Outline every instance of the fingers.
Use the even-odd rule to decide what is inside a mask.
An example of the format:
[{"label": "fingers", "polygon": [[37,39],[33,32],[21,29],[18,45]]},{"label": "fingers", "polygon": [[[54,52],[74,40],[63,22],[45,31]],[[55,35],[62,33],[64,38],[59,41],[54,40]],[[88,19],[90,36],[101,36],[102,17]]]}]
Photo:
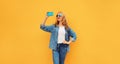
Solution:
[{"label": "fingers", "polygon": [[63,44],[70,44],[70,42],[64,41]]},{"label": "fingers", "polygon": [[66,44],[66,41],[63,41],[63,44]]}]

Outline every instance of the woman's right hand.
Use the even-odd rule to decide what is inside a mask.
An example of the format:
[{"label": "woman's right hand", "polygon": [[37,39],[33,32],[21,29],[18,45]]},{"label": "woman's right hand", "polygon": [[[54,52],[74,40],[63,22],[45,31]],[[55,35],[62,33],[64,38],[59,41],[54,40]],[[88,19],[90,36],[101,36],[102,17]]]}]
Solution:
[{"label": "woman's right hand", "polygon": [[45,22],[47,20],[49,16],[46,15],[45,18]]},{"label": "woman's right hand", "polygon": [[43,21],[42,25],[46,25],[45,24],[49,16],[47,16],[47,12],[45,18]]},{"label": "woman's right hand", "polygon": [[46,13],[46,18],[50,17],[47,15],[47,11]]}]

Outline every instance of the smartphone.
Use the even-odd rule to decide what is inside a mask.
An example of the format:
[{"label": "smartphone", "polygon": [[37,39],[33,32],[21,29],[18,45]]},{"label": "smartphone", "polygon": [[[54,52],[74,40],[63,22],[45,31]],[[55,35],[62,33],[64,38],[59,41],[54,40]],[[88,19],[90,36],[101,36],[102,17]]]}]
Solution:
[{"label": "smartphone", "polygon": [[53,16],[54,13],[52,12],[47,12],[47,16]]}]

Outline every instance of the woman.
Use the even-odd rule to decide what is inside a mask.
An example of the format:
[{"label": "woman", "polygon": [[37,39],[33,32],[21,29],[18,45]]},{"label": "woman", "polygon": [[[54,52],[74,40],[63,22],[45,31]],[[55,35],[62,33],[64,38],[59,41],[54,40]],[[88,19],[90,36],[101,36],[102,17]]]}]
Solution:
[{"label": "woman", "polygon": [[43,22],[40,26],[41,29],[47,32],[50,32],[51,34],[50,42],[49,46],[52,50],[53,58],[53,63],[56,64],[64,64],[64,62],[66,55],[67,51],[69,51],[69,45],[70,43],[75,41],[76,39],[76,35],[74,31],[68,26],[65,16],[62,12],[58,12],[56,16],[56,23],[49,26],[45,26],[46,20],[47,20],[49,16],[46,16],[45,20]]}]

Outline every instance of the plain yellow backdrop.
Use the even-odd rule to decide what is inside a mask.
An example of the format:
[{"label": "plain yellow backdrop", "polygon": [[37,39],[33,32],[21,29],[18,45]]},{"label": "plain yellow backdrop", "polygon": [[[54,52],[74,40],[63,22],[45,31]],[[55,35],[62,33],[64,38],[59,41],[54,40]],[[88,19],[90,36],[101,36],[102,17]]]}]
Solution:
[{"label": "plain yellow backdrop", "polygon": [[[76,32],[77,36],[77,38],[76,42],[70,44],[70,51],[67,55],[65,62],[65,64],[120,64],[120,1],[118,0],[1,0],[0,3],[0,64],[53,64],[52,59],[52,52],[50,48],[49,50],[49,43],[50,33],[45,32],[41,30],[40,29],[40,25],[45,17],[45,13],[48,11],[53,11],[54,13],[55,14],[59,11],[61,11],[65,14],[68,21],[68,23],[72,29]],[[54,16],[50,17],[47,22],[46,25],[54,24],[55,20],[55,15]]]}]

